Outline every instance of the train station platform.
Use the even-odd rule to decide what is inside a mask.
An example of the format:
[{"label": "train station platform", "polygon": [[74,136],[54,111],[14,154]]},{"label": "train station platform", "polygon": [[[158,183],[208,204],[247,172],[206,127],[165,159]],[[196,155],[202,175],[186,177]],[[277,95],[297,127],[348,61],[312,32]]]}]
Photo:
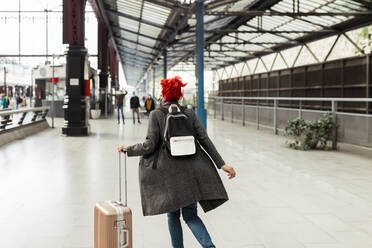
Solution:
[{"label": "train station platform", "polygon": [[[243,127],[238,124],[208,119],[208,131],[217,148],[227,163],[236,169],[238,177],[231,181],[220,171],[231,200],[214,211],[204,214],[199,207],[200,216],[204,220],[216,246],[222,248],[362,248],[372,247],[372,161],[368,154],[357,154],[349,151],[299,151],[286,148],[284,136],[272,135],[272,131],[258,130],[251,126]],[[2,146],[0,150],[0,246],[6,248],[30,247],[47,248],[93,247],[94,204],[98,201],[118,198],[118,154],[115,148],[120,144],[132,144],[143,140],[146,134],[147,121],[133,125],[131,119],[124,125],[118,125],[115,119],[90,120],[93,133],[87,137],[63,137],[59,128],[49,129],[33,136]],[[138,158],[128,158],[128,203],[133,211],[134,247],[149,248],[171,248],[166,216],[142,217],[138,178]],[[200,247],[184,224],[185,247]],[[62,126],[62,119],[57,119],[55,124]]]}]

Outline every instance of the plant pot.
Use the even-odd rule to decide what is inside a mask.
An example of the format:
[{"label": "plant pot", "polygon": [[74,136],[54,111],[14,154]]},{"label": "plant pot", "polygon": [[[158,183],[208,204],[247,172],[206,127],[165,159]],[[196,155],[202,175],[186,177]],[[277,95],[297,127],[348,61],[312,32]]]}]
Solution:
[{"label": "plant pot", "polygon": [[91,109],[91,113],[92,119],[96,119],[100,118],[101,112],[101,110],[99,109]]}]

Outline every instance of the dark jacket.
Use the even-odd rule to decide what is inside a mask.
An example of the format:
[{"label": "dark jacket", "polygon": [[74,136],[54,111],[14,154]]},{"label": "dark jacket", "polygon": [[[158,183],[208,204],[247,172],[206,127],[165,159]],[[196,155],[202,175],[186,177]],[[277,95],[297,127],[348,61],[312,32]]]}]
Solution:
[{"label": "dark jacket", "polygon": [[129,92],[125,91],[124,93],[118,92],[120,93],[113,94],[109,93],[107,94],[115,97],[115,101],[116,105],[123,105],[124,99],[124,98],[127,94]]},{"label": "dark jacket", "polygon": [[130,99],[130,108],[132,109],[141,107],[140,106],[140,104],[138,96],[132,96]]},{"label": "dark jacket", "polygon": [[147,111],[151,111],[155,109],[155,103],[153,98],[149,97],[148,97],[145,102],[145,108]]},{"label": "dark jacket", "polygon": [[[199,202],[205,212],[212,210],[219,206],[228,200],[228,196],[215,166],[219,168],[225,164],[206,132],[199,122],[195,114],[192,110],[186,109],[185,112],[193,124],[194,130],[198,141],[195,155],[191,157],[177,158],[172,157],[164,146],[161,146],[164,132],[166,114],[159,109],[155,109],[150,115],[147,136],[145,142],[134,145],[127,148],[128,156],[142,156],[140,160],[139,169],[140,190],[144,215],[154,215],[161,214],[177,210],[192,203]],[[154,155],[159,151],[157,167],[153,169]],[[210,155],[214,162],[209,157],[206,152]]]}]

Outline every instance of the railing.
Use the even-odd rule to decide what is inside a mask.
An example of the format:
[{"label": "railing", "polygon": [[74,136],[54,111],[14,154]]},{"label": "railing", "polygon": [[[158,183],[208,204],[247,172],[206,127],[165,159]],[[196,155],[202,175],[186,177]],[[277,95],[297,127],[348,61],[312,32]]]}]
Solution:
[{"label": "railing", "polygon": [[[208,106],[210,110],[213,106],[213,115],[216,120],[217,116],[217,111],[219,111],[221,120],[225,120],[226,116],[225,112],[231,111],[230,116],[231,121],[234,122],[234,111],[237,107],[241,108],[240,120],[243,126],[246,125],[247,118],[246,117],[246,109],[255,109],[255,124],[258,130],[261,126],[260,119],[261,119],[260,114],[264,109],[272,110],[272,121],[271,125],[265,127],[273,128],[274,133],[278,134],[278,115],[278,111],[283,110],[294,112],[292,111],[298,112],[297,118],[303,118],[303,114],[308,112],[317,113],[324,113],[331,112],[333,115],[333,121],[336,125],[334,125],[332,145],[335,150],[337,148],[337,120],[339,116],[347,116],[368,118],[369,121],[372,116],[372,114],[353,113],[345,112],[339,112],[337,108],[339,102],[363,102],[367,104],[372,103],[372,98],[322,98],[300,97],[212,97],[208,99]],[[314,109],[307,109],[303,108],[303,103],[308,101],[317,102],[325,102],[330,103],[330,107],[329,111]],[[279,102],[285,102],[288,101],[297,101],[299,108],[293,108],[279,107]],[[372,136],[371,132],[372,128],[368,122],[367,126],[367,135]],[[271,106],[264,106],[269,102]],[[256,104],[251,104],[253,100]]]},{"label": "railing", "polygon": [[[16,110],[10,110],[0,111],[0,131],[9,128],[20,126],[27,124],[33,123],[39,120],[45,120],[47,114],[50,108],[51,107],[38,107],[36,108],[28,108]],[[27,114],[31,112],[31,116]],[[14,120],[17,119],[16,123]]]}]

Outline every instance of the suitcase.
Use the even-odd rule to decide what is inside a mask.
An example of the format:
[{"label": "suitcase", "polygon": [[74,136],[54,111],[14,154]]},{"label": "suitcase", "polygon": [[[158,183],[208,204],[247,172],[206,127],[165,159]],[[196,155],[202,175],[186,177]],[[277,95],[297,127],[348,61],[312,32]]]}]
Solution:
[{"label": "suitcase", "polygon": [[125,175],[125,202],[122,204],[121,197],[121,153],[119,153],[119,201],[115,200],[108,201],[104,201],[96,203],[94,211],[94,248],[132,248],[132,214],[131,209],[127,205],[127,186],[126,163],[126,154],[124,159]]}]

